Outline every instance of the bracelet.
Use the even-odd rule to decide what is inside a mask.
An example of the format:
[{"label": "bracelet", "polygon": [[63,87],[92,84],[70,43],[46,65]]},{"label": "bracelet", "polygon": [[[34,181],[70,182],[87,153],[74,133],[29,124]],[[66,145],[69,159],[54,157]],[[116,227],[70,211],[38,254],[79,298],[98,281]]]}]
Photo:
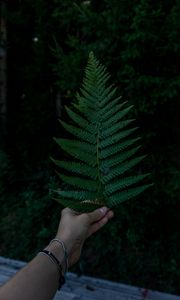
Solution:
[{"label": "bracelet", "polygon": [[60,289],[65,282],[65,279],[62,272],[62,267],[59,261],[52,252],[51,252],[47,250],[42,250],[37,254],[42,254],[46,256],[57,266],[60,276],[58,291]]},{"label": "bracelet", "polygon": [[66,248],[64,242],[61,240],[56,238],[52,240],[51,240],[49,244],[49,245],[54,242],[55,242],[59,243],[62,247],[64,252],[64,257],[63,261],[65,258],[65,264],[66,264],[64,273],[66,273],[68,270],[68,264],[69,266],[68,261],[68,256]]}]

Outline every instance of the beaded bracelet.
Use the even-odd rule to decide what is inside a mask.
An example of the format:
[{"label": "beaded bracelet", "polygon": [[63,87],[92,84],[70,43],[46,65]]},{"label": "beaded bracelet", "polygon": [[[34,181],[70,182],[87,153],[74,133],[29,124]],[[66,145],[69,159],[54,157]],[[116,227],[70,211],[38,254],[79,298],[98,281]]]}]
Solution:
[{"label": "beaded bracelet", "polygon": [[63,275],[61,263],[59,261],[52,252],[49,251],[44,249],[45,250],[41,250],[38,254],[42,254],[46,256],[57,266],[60,276],[58,291],[60,289],[65,282],[65,277]]}]

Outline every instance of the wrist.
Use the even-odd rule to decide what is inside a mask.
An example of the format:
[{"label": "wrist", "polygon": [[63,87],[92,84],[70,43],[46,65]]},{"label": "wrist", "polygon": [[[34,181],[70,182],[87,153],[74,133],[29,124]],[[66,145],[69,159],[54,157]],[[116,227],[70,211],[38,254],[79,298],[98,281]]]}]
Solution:
[{"label": "wrist", "polygon": [[66,251],[62,245],[58,242],[56,240],[52,240],[49,245],[44,249],[48,251],[49,251],[56,257],[60,264],[61,265],[63,274],[65,274],[67,272],[68,268],[68,260],[67,256]]},{"label": "wrist", "polygon": [[45,246],[45,250],[47,250],[53,253],[61,263],[62,263],[64,256],[64,252],[62,248],[61,250],[61,247],[54,243],[51,243],[53,244],[49,244],[46,248]]},{"label": "wrist", "polygon": [[60,234],[56,235],[55,239],[59,239],[60,240],[64,243],[67,253],[68,257],[71,253],[74,245],[73,239],[69,236],[66,234],[61,234],[59,235]]},{"label": "wrist", "polygon": [[51,245],[49,244],[45,249],[41,250],[38,254],[42,254],[49,258],[49,262],[50,260],[56,267],[58,271],[59,275],[59,284],[58,291],[65,282],[65,278],[64,275],[67,270],[67,265],[65,265],[65,272],[64,269],[63,264],[64,260],[63,256],[64,256],[62,251],[59,251],[55,245]]}]

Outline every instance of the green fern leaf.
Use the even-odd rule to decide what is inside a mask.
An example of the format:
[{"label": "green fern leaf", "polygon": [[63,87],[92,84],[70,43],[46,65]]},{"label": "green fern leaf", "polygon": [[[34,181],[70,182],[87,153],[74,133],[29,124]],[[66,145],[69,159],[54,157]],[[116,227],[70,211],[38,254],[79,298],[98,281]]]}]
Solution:
[{"label": "green fern leaf", "polygon": [[[133,107],[134,106],[130,106],[121,111],[116,112],[115,110],[115,114],[111,116],[108,120],[104,122],[103,127],[106,128],[110,127],[111,126],[117,122],[119,122],[122,118],[126,116]],[[120,107],[119,105],[118,110]]]},{"label": "green fern leaf", "polygon": [[115,145],[106,148],[102,150],[100,154],[100,157],[103,161],[103,159],[107,159],[107,157],[111,157],[113,155],[117,153],[119,153],[123,151],[130,146],[131,146],[139,140],[140,140],[140,137],[137,138],[131,139],[129,139],[127,140],[114,146]]},{"label": "green fern leaf", "polygon": [[96,139],[94,135],[90,134],[87,130],[83,130],[79,128],[73,126],[65,123],[66,122],[61,121],[60,122],[65,129],[73,135],[81,139],[86,142],[88,142],[94,144],[96,143]]},{"label": "green fern leaf", "polygon": [[85,72],[85,76],[82,87],[76,97],[76,104],[72,102],[72,109],[65,107],[69,118],[69,124],[61,120],[61,126],[72,135],[74,139],[70,139],[56,138],[55,141],[73,160],[70,157],[67,161],[51,159],[61,171],[57,172],[59,177],[66,185],[66,189],[62,190],[52,191],[52,197],[63,205],[80,212],[91,211],[98,207],[105,206],[112,207],[132,198],[138,195],[152,185],[144,182],[150,174],[145,174],[137,175],[133,169],[146,156],[135,156],[140,147],[138,144],[140,137],[133,136],[138,127],[129,127],[134,120],[127,117],[133,106],[129,106],[127,101],[121,103],[121,97],[117,97],[117,89],[113,85],[107,86],[110,76],[106,71],[105,67],[101,65],[91,51]]},{"label": "green fern leaf", "polygon": [[68,171],[72,173],[81,175],[90,177],[91,178],[96,180],[97,178],[97,173],[95,168],[91,167],[86,164],[77,162],[62,161],[56,160],[52,158],[50,159],[59,167]]},{"label": "green fern leaf", "polygon": [[70,191],[72,190],[67,191],[63,191],[59,190],[58,192],[57,190],[57,194],[62,197],[67,198],[76,199],[74,200],[81,201],[86,201],[87,199],[90,200],[94,200],[96,196],[96,193],[95,192],[83,191],[85,190],[77,191],[76,190]]},{"label": "green fern leaf", "polygon": [[[96,164],[95,152],[96,150],[94,146],[90,144],[78,141],[69,140],[63,139],[55,139],[55,140],[60,147],[69,154],[79,160],[86,163],[90,166],[95,166]],[[88,156],[87,154],[88,152]]]},{"label": "green fern leaf", "polygon": [[[78,114],[73,111],[67,107],[65,107],[68,114],[71,119],[79,126],[80,126],[81,124],[82,128],[86,128],[87,130],[89,123],[89,122]],[[92,133],[92,131],[89,132]]]},{"label": "green fern leaf", "polygon": [[[116,104],[116,107],[122,97],[118,97],[116,98],[105,106],[103,107],[101,107],[101,114],[103,118],[105,116],[105,120],[108,116],[109,115],[104,116],[106,115],[104,114],[108,114],[106,113],[111,112],[111,114],[114,113],[114,107]],[[128,102],[124,102],[123,104],[127,103]]]},{"label": "green fern leaf", "polygon": [[71,185],[81,189],[86,189],[88,191],[96,191],[98,187],[97,186],[96,182],[93,180],[86,179],[77,177],[63,175],[57,172],[58,175],[60,179],[61,179],[66,183],[69,185]]},{"label": "green fern leaf", "polygon": [[117,88],[114,88],[112,84],[111,86],[103,90],[102,89],[101,99],[101,103],[99,104],[101,108],[108,104],[110,100],[111,102],[112,100],[115,95],[117,91]]},{"label": "green fern leaf", "polygon": [[[118,105],[114,105],[112,108],[107,110],[108,109],[101,109],[101,118],[102,122],[104,122],[103,124],[105,129],[107,127],[106,122],[103,121],[109,120],[107,121],[111,120],[110,117],[115,121],[114,117],[118,115],[119,118],[120,119],[125,116],[123,114],[127,109],[127,108],[123,111],[122,112],[122,107],[126,105],[127,103],[128,102],[123,102],[123,103]],[[121,112],[118,114],[119,110]],[[128,110],[129,112],[129,107]]]},{"label": "green fern leaf", "polygon": [[115,134],[116,132],[122,130],[120,129],[124,129],[124,127],[126,127],[136,119],[129,119],[131,120],[123,121],[119,124],[120,123],[118,123],[112,126],[111,127],[104,130],[103,130],[101,135],[103,140],[105,138],[106,138],[111,135]]},{"label": "green fern leaf", "polygon": [[147,188],[152,187],[153,184],[147,184],[140,187],[132,188],[121,192],[117,192],[117,193],[113,195],[108,198],[108,207],[110,207],[110,208],[114,206],[130,199],[138,195],[147,189]]},{"label": "green fern leaf", "polygon": [[102,140],[101,144],[100,142],[100,147],[101,149],[106,148],[106,147],[114,144],[118,142],[131,134],[136,130],[139,128],[137,127],[135,128],[134,128],[122,131],[107,138]]},{"label": "green fern leaf", "polygon": [[93,202],[93,203],[89,201],[90,202],[86,201],[78,202],[75,200],[62,198],[57,198],[54,196],[51,197],[59,203],[66,207],[68,207],[72,209],[73,210],[80,212],[90,212],[94,210],[95,209],[100,208],[98,207],[103,206],[103,203],[97,203]]},{"label": "green fern leaf", "polygon": [[135,158],[125,162],[121,164],[119,164],[113,168],[109,170],[109,174],[103,177],[102,180],[102,181],[104,184],[108,182],[116,177],[121,175],[128,171],[133,167],[136,165],[146,157],[144,156],[140,156],[142,157]]},{"label": "green fern leaf", "polygon": [[131,157],[139,150],[141,146],[138,146],[134,148],[129,150],[123,151],[122,152],[122,153],[115,155],[111,158],[110,158],[107,160],[103,161],[102,166],[107,167],[105,168],[110,168],[114,166],[123,162]]},{"label": "green fern leaf", "polygon": [[105,187],[105,192],[107,196],[112,194],[116,192],[124,189],[137,183],[141,181],[150,175],[149,172],[148,174],[133,176],[126,177],[121,179],[122,180],[116,181],[113,183],[107,184]]}]

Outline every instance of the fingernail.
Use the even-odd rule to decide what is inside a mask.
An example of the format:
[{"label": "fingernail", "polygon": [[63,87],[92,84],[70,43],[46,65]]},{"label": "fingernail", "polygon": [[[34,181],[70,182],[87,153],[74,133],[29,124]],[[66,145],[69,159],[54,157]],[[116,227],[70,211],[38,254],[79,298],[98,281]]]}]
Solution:
[{"label": "fingernail", "polygon": [[101,208],[100,209],[101,213],[103,213],[103,214],[107,212],[107,207],[103,207]]},{"label": "fingernail", "polygon": [[115,212],[111,211],[109,217],[109,218],[113,218],[114,217],[114,213]]}]

